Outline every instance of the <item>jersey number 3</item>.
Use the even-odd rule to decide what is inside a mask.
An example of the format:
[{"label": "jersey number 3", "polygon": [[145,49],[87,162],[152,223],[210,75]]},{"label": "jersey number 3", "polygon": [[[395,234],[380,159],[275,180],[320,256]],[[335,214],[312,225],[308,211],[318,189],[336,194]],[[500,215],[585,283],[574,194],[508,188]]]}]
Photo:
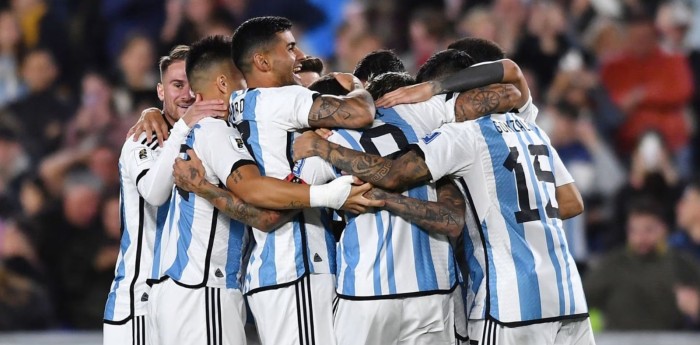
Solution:
[{"label": "jersey number 3", "polygon": [[[510,147],[510,153],[503,164],[504,167],[515,174],[517,188],[519,211],[515,212],[515,218],[518,223],[522,223],[541,220],[540,211],[538,208],[532,208],[530,204],[529,194],[530,192],[528,188],[523,164],[518,162],[518,158],[520,153],[516,147]],[[548,157],[550,153],[547,145],[528,145],[528,150],[533,159],[532,164],[538,181],[548,183],[554,183],[555,181],[553,172],[541,170],[541,165],[539,160],[541,156]],[[559,218],[559,209],[553,206],[550,198],[545,208],[546,215],[550,218]]]}]

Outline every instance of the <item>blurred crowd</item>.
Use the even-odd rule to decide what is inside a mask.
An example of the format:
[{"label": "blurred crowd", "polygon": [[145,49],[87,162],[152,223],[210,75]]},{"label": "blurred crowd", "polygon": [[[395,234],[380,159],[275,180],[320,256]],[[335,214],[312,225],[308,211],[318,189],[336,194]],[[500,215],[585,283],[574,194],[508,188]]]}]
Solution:
[{"label": "blurred crowd", "polygon": [[700,99],[700,0],[378,0],[74,0],[0,0],[0,331],[49,328],[94,329],[102,326],[102,315],[119,249],[120,229],[118,158],[126,133],[144,108],[160,105],[155,91],[158,80],[157,59],[171,48],[213,34],[229,35],[245,19],[266,14],[289,17],[302,50],[323,60],[326,71],[352,72],[357,62],[370,51],[387,48],[398,52],[412,73],[435,52],[445,49],[453,40],[470,35],[496,41],[525,72],[539,113],[538,122],[548,133],[585,199],[586,213],[566,222],[567,240],[581,270],[590,306],[602,312],[606,329],[686,329],[700,326],[700,180],[693,176],[700,171],[700,137],[697,130]]}]

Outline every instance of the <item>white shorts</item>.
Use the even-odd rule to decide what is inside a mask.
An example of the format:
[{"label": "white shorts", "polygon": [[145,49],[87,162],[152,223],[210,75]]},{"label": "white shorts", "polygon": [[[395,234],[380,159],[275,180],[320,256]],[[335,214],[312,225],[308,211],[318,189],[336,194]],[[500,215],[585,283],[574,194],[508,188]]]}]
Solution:
[{"label": "white shorts", "polygon": [[245,313],[243,297],[239,290],[221,288],[205,287],[194,289],[180,286],[171,279],[160,283],[155,295],[152,292],[151,308],[153,312],[155,337],[153,344],[223,345],[237,345],[246,344],[246,338],[244,329],[245,319]]},{"label": "white shorts", "polygon": [[145,315],[140,315],[132,318],[124,324],[114,325],[116,324],[103,323],[103,345],[147,345],[147,323]]},{"label": "white shorts", "polygon": [[470,340],[467,344],[474,345],[595,345],[595,342],[592,331],[589,318],[583,319],[567,320],[548,322],[516,327],[507,327],[496,323],[490,320],[469,320],[469,336]]},{"label": "white shorts", "polygon": [[338,345],[375,344],[421,344],[440,345],[455,344],[453,303],[451,294],[438,294],[426,296],[391,299],[369,300],[349,300],[339,298],[334,324]]},{"label": "white shorts", "polygon": [[293,285],[275,289],[260,291],[247,296],[248,303],[254,317],[260,339],[262,345],[331,345],[335,344],[332,321],[332,305],[335,294],[335,276],[330,274],[311,274],[301,279]]}]

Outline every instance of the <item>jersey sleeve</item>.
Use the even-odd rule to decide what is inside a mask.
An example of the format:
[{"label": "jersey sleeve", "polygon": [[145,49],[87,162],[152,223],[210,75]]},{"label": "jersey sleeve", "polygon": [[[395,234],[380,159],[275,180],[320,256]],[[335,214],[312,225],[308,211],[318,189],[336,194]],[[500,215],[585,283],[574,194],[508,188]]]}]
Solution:
[{"label": "jersey sleeve", "polygon": [[148,163],[149,169],[136,183],[139,194],[150,204],[155,206],[159,206],[166,202],[174,185],[173,176],[173,164],[179,153],[180,146],[189,132],[189,127],[185,124],[184,120],[180,120],[173,126],[168,139],[165,143],[163,148],[157,156]]},{"label": "jersey sleeve", "polygon": [[[276,91],[282,94],[278,94],[279,101],[275,100],[280,108],[276,115],[275,121],[281,121],[286,128],[294,130],[309,128],[309,114],[314,101],[318,94],[306,88],[296,85],[279,88]],[[279,116],[283,114],[285,116]]]},{"label": "jersey sleeve", "polygon": [[551,146],[552,155],[554,166],[553,168],[554,170],[555,186],[559,187],[560,186],[575,182],[572,176],[560,158],[557,151]]},{"label": "jersey sleeve", "polygon": [[533,124],[538,116],[538,108],[534,104],[531,95],[526,104],[521,107],[517,109],[517,116],[524,120],[525,122]]},{"label": "jersey sleeve", "polygon": [[419,140],[417,147],[422,155],[431,174],[432,180],[434,182],[445,176],[452,175],[459,175],[468,171],[471,167],[475,159],[474,137],[468,123],[451,123],[442,126],[430,134]]},{"label": "jersey sleeve", "polygon": [[244,144],[242,137],[238,131],[221,120],[204,119],[202,126],[196,135],[194,147],[195,150],[202,160],[212,171],[211,171],[221,182],[225,184],[228,177],[235,169],[243,165],[252,164],[256,164],[248,152]]}]

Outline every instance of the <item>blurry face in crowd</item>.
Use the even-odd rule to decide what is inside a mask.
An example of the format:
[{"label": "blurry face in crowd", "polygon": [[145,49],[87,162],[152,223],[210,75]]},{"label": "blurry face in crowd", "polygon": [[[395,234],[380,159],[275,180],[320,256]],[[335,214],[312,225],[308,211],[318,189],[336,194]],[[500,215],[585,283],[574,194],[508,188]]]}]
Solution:
[{"label": "blurry face in crowd", "polygon": [[655,216],[647,214],[631,214],[628,220],[627,229],[628,245],[635,254],[642,255],[646,255],[652,253],[660,245],[664,242],[667,229],[666,225],[659,219]]},{"label": "blurry face in crowd", "polygon": [[31,91],[36,92],[44,91],[49,88],[53,83],[57,77],[58,71],[53,59],[47,52],[41,51],[35,51],[27,56],[22,67],[22,76]]},{"label": "blurry face in crowd", "polygon": [[23,210],[26,215],[31,216],[36,215],[43,208],[45,201],[45,197],[37,186],[31,183],[24,182],[21,187],[19,196],[21,205]]},{"label": "blurry face in crowd", "polygon": [[642,56],[649,54],[657,45],[657,35],[652,22],[644,22],[642,23],[631,23],[628,27],[626,40],[629,51],[635,55]]},{"label": "blurry face in crowd", "polygon": [[4,11],[0,13],[0,48],[4,49],[9,48],[15,47],[19,43],[20,39],[20,34],[18,24],[16,19],[10,11]]},{"label": "blurry face in crowd", "polygon": [[210,0],[189,0],[187,4],[186,11],[187,18],[194,23],[199,25],[204,24],[209,20],[215,7],[214,1]]},{"label": "blurry face in crowd", "polygon": [[86,185],[76,185],[66,189],[64,196],[64,213],[66,218],[72,225],[83,228],[89,226],[95,218],[97,214],[100,199],[100,195],[98,191],[91,187]]},{"label": "blurry face in crowd", "polygon": [[185,68],[185,61],[175,61],[164,71],[162,81],[158,84],[157,89],[158,97],[163,103],[163,108],[166,115],[174,122],[181,118],[185,113],[194,100],[191,94],[190,86],[187,79]]},{"label": "blurry face in crowd", "polygon": [[693,226],[698,224],[700,221],[700,190],[693,188],[688,188],[677,206],[676,212],[678,225],[684,229],[688,229]]},{"label": "blurry face in crowd", "polygon": [[87,74],[82,81],[82,105],[88,107],[101,105],[108,106],[111,98],[111,87],[103,78],[95,74]]},{"label": "blurry face in crowd", "polygon": [[88,163],[90,171],[98,177],[100,178],[104,185],[116,185],[119,180],[118,170],[113,167],[118,166],[118,157],[114,151],[106,147],[98,148],[90,155]]},{"label": "blurry face in crowd", "polygon": [[271,44],[266,54],[273,73],[279,86],[298,85],[301,83],[300,78],[294,71],[299,67],[300,61],[305,55],[296,45],[296,41],[291,31],[285,31],[276,34],[278,39]]},{"label": "blurry face in crowd", "polygon": [[142,76],[146,74],[151,70],[153,61],[156,60],[153,48],[149,40],[144,37],[137,37],[128,42],[128,46],[124,50],[120,57],[120,64],[123,72],[128,76]]}]

